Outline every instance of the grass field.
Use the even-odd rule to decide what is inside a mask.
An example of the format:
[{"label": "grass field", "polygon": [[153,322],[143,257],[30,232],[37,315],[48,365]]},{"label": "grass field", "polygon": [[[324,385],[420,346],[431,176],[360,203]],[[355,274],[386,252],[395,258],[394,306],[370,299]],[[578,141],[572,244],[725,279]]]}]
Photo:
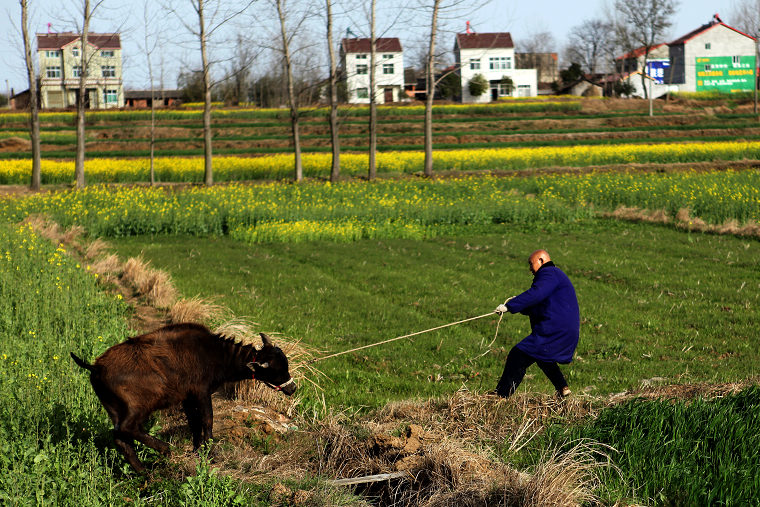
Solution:
[{"label": "grass field", "polygon": [[[321,242],[248,246],[225,238],[146,237],[112,240],[120,255],[142,255],[156,266],[169,271],[183,295],[217,296],[238,315],[248,315],[265,330],[300,339],[309,345],[335,352],[491,311],[497,304],[529,287],[531,277],[524,260],[536,247],[546,247],[576,285],[582,310],[582,339],[577,353],[581,358],[566,369],[571,386],[596,394],[607,394],[633,387],[645,379],[662,376],[667,382],[730,381],[757,374],[758,354],[753,342],[759,287],[755,268],[760,259],[759,243],[735,238],[677,232],[660,227],[602,221],[593,225],[552,232],[495,227],[491,233],[427,241],[392,240],[363,241],[349,245]],[[496,317],[320,363],[320,368],[334,380],[322,384],[330,406],[378,407],[391,400],[447,394],[465,384],[477,391],[494,387],[509,348],[528,332],[527,319],[511,316],[504,319],[494,350],[481,357],[495,332]],[[540,374],[527,381],[526,388],[549,392],[551,386]]]},{"label": "grass field", "polygon": [[[525,173],[422,179],[399,174],[420,170],[412,154],[394,178],[366,181],[246,184],[152,188],[125,185],[16,195],[10,191],[0,199],[0,501],[10,505],[288,505],[306,497],[310,505],[353,505],[368,500],[385,503],[394,487],[409,500],[445,493],[439,505],[526,503],[532,483],[542,477],[564,482],[566,470],[578,466],[583,503],[743,505],[760,496],[757,477],[758,389],[750,384],[759,378],[757,336],[760,262],[758,172],[754,169],[674,168],[673,162],[726,159],[726,148],[712,143],[674,143],[677,134],[696,142],[718,135],[750,137],[756,134],[740,103],[712,104],[720,116],[671,106],[654,120],[598,101],[554,103],[510,102],[498,109],[439,108],[438,134],[476,145],[474,125],[487,144],[519,131],[513,142],[545,144],[540,148],[513,151]],[[530,331],[527,317],[494,316],[315,363],[324,376],[312,376],[319,388],[302,381],[291,416],[299,429],[282,436],[267,434],[248,419],[234,418],[250,398],[218,399],[217,423],[237,425],[215,433],[220,439],[209,459],[178,453],[168,461],[142,448],[140,455],[153,471],[145,478],[133,474],[113,448],[108,420],[81,370],[67,358],[70,350],[90,360],[127,336],[135,310],[66,245],[48,242],[18,221],[42,213],[66,227],[85,226],[89,240],[104,238],[119,257],[140,256],[167,272],[183,297],[205,297],[281,340],[298,340],[325,355],[492,311],[497,304],[529,287],[528,253],[545,247],[575,284],[581,309],[581,339],[574,362],[562,368],[575,394],[563,403],[551,400],[552,386],[534,367],[514,398],[502,403],[480,395],[495,386],[510,348]],[[219,111],[215,121],[231,142],[261,142],[283,127],[278,111]],[[660,170],[531,171],[575,149],[583,160],[606,151],[625,162],[644,162],[643,148]],[[388,483],[387,489],[344,490],[327,487],[322,479],[390,471],[409,458],[425,460],[415,482]],[[144,112],[93,115],[91,134],[111,150],[125,143],[107,141],[118,122],[135,121],[134,146],[138,148]],[[385,109],[386,138],[397,144],[418,126],[415,109],[403,111]],[[508,474],[503,466],[523,474],[515,491],[463,480],[462,469]],[[173,415],[164,413],[151,420],[151,430],[180,450],[189,446]],[[48,148],[68,143],[70,113],[47,117]],[[176,136],[197,131],[197,110],[163,117]],[[397,446],[386,457],[383,445],[394,439],[406,448],[415,425],[423,427],[422,448],[406,456]],[[456,171],[468,157],[483,162],[491,152],[471,149],[457,155],[441,151]],[[658,146],[614,145],[624,138],[641,139],[671,127]],[[0,121],[0,141],[19,129],[8,115]],[[349,137],[366,122],[360,111],[345,121]],[[194,172],[192,159],[172,159],[168,170]],[[574,141],[573,135],[608,146],[548,147]],[[308,113],[317,142],[323,110]],[[268,178],[282,170],[280,158],[270,156]],[[120,170],[121,159],[101,162],[105,173]],[[745,144],[731,156],[757,159]],[[662,225],[617,220],[613,216],[655,220]],[[132,180],[144,178],[144,170],[125,166]],[[268,123],[253,139],[233,139]],[[544,496],[544,505],[571,504]]]}]

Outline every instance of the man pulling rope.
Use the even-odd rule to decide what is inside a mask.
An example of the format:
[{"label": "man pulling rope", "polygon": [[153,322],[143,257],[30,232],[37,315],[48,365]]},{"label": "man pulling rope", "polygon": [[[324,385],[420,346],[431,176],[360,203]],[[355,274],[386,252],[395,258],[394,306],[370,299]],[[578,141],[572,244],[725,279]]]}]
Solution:
[{"label": "man pulling rope", "polygon": [[556,388],[558,397],[563,398],[569,395],[571,391],[557,363],[566,364],[570,363],[578,343],[580,322],[579,309],[575,290],[569,279],[552,261],[547,251],[537,250],[531,254],[528,261],[530,270],[534,275],[533,283],[530,288],[518,296],[512,297],[495,309],[496,313],[521,313],[530,317],[531,334],[512,348],[508,355],[503,374],[493,394],[507,398],[513,394],[523,379],[527,368],[535,362]]}]

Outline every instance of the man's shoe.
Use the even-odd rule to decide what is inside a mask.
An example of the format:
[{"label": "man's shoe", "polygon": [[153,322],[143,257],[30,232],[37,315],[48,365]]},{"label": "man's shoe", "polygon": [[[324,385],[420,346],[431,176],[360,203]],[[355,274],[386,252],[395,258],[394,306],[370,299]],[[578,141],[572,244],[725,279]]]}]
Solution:
[{"label": "man's shoe", "polygon": [[557,391],[557,394],[558,398],[563,399],[567,397],[571,394],[571,391],[568,386],[564,386],[561,390]]}]

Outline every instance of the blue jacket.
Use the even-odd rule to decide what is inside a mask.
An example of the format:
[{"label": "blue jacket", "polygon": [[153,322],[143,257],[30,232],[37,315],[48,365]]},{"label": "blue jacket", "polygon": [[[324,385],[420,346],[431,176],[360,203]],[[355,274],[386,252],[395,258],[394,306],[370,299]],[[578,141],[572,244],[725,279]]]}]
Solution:
[{"label": "blue jacket", "polygon": [[570,363],[579,340],[580,319],[578,302],[574,288],[568,277],[558,268],[551,261],[539,268],[534,275],[533,283],[529,289],[509,301],[506,305],[510,313],[521,313],[529,316],[532,333],[517,344],[517,348],[539,361],[566,363]]}]

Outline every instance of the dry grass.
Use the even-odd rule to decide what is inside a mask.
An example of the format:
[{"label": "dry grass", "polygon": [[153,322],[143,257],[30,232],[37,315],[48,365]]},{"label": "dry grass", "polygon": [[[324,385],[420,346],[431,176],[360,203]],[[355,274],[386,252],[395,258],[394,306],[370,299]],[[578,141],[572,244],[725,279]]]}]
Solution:
[{"label": "dry grass", "polygon": [[21,222],[30,226],[34,229],[36,233],[57,245],[62,243],[63,236],[60,227],[57,223],[46,217],[41,215],[30,215]]},{"label": "dry grass", "polygon": [[137,294],[145,297],[148,304],[156,308],[163,309],[168,309],[176,302],[178,293],[172,283],[169,275],[165,272],[150,267],[149,262],[144,261],[141,257],[128,259],[123,268],[122,273],[122,282],[135,290]]},{"label": "dry grass", "polygon": [[224,318],[229,318],[231,315],[229,308],[214,303],[211,299],[196,296],[188,299],[181,299],[173,304],[169,309],[169,319],[172,323],[195,322],[206,322],[218,321]]},{"label": "dry grass", "polygon": [[672,222],[680,229],[698,232],[705,232],[753,237],[760,237],[760,225],[756,222],[751,220],[742,225],[734,219],[728,220],[722,224],[709,224],[700,218],[692,216],[689,208],[681,208],[672,219],[667,214],[664,210],[656,210],[652,211],[635,207],[621,206],[611,213],[603,213],[603,215],[623,220],[666,224]]},{"label": "dry grass", "polygon": [[84,258],[89,261],[91,261],[107,253],[111,246],[106,242],[99,238],[98,238],[88,244],[84,251]]},{"label": "dry grass", "polygon": [[122,271],[122,264],[119,258],[116,254],[110,254],[96,261],[90,265],[90,270],[102,276],[111,275],[119,275]]}]

